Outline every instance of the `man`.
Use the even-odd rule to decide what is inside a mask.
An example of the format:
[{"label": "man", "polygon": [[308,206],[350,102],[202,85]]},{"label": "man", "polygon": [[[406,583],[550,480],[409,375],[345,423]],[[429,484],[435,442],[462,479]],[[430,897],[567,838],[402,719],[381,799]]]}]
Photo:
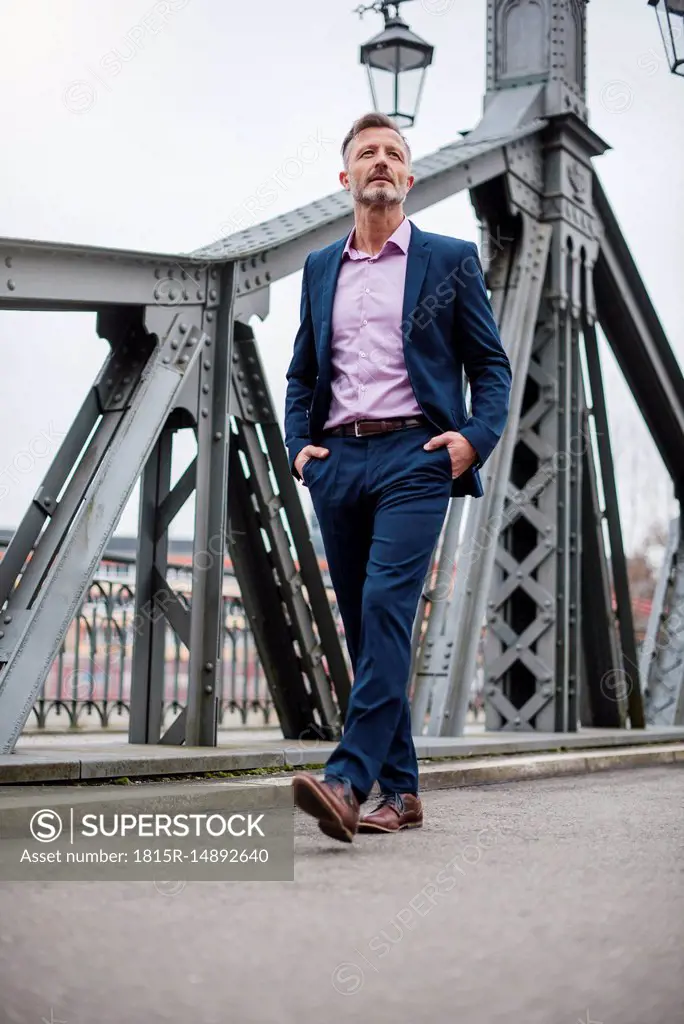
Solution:
[{"label": "man", "polygon": [[[391,119],[376,112],[358,118],[343,141],[340,182],[354,198],[354,227],[349,236],[308,255],[304,265],[300,324],[287,377],[285,441],[293,474],[310,490],[343,623],[354,676],[343,737],[327,764],[323,781],[303,772],[293,778],[295,804],[316,818],[323,833],[349,843],[357,831],[390,832],[422,825],[423,818],[407,691],[412,626],[420,594],[451,495],[483,495],[478,470],[498,442],[507,419],[511,373],[487,295],[475,244],[420,230],[404,216],[403,202],[414,182],[409,146]],[[382,794],[377,808],[360,818],[360,810],[377,779]],[[468,418],[462,385],[463,369],[470,381],[472,412]]]}]

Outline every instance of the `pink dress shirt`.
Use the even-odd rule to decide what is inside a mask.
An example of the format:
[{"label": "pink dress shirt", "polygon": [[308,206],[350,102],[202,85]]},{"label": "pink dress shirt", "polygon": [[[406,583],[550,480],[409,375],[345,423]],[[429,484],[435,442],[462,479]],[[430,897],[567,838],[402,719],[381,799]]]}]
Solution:
[{"label": "pink dress shirt", "polygon": [[332,395],[329,413],[324,430],[360,419],[375,419],[417,415],[421,412],[409,380],[404,358],[401,325],[408,248],[411,234],[411,223],[406,216],[375,258],[353,247],[354,228],[349,234],[342,257],[333,306],[331,348],[331,385]]}]

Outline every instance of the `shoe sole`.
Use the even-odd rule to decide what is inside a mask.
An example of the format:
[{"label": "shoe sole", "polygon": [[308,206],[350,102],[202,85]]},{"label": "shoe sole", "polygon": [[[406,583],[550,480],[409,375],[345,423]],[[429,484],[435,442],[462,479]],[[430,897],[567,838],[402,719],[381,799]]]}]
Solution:
[{"label": "shoe sole", "polygon": [[317,790],[315,790],[305,782],[297,780],[294,784],[294,802],[302,811],[317,819],[321,831],[328,836],[343,842],[351,843],[353,839],[353,834],[344,824],[334,809]]},{"label": "shoe sole", "polygon": [[422,821],[407,823],[393,829],[369,823],[359,822],[357,831],[361,833],[393,833],[399,831],[418,828],[422,827],[423,823]]}]

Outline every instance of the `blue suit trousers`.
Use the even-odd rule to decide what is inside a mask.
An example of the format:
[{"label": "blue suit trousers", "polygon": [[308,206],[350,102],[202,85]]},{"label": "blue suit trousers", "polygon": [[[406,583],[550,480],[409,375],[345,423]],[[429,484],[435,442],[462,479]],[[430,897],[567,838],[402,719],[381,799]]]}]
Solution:
[{"label": "blue suit trousers", "polygon": [[304,465],[303,480],[310,491],[343,624],[353,672],[353,683],[342,738],[326,765],[326,778],[348,778],[361,800],[366,799],[376,779],[383,792],[418,792],[418,773],[407,688],[411,651],[411,634],[417,606],[447,510],[452,486],[451,460],[446,447],[427,452],[422,446],[439,431],[430,424],[365,437],[324,435],[321,445],[330,450],[327,458],[310,460]]}]

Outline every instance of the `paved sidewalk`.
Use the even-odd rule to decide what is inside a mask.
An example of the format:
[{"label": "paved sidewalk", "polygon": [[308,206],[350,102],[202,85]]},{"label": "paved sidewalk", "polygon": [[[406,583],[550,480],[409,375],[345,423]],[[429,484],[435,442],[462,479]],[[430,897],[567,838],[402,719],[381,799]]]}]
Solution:
[{"label": "paved sidewalk", "polygon": [[350,847],[325,838],[309,818],[296,814],[294,883],[192,883],[161,891],[151,883],[0,883],[0,986],[3,1024],[96,1024],[273,1024],[677,1024],[682,1021],[682,979],[684,975],[684,816],[684,770],[676,766],[429,793],[425,797],[425,828],[392,836],[360,836]]}]

